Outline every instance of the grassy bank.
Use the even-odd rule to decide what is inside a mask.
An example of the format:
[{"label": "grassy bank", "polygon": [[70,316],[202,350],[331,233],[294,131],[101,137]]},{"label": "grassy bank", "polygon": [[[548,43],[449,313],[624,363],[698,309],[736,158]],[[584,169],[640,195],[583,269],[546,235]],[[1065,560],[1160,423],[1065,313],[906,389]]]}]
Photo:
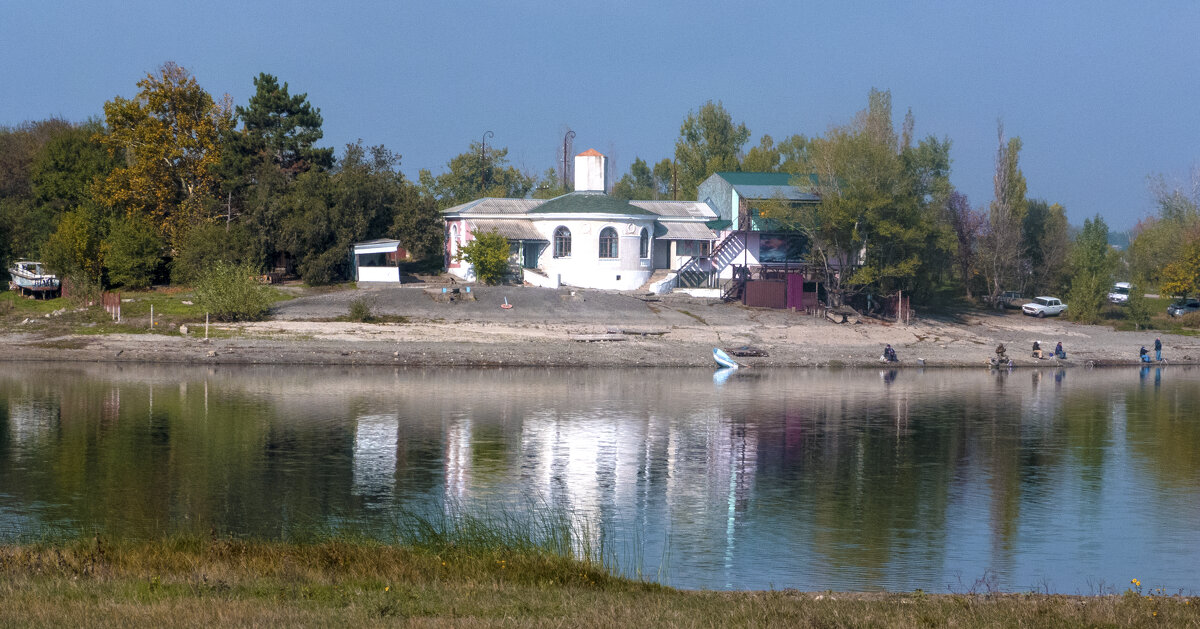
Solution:
[{"label": "grassy bank", "polygon": [[98,540],[0,547],[0,626],[391,626],[703,626],[929,627],[933,626],[1060,627],[1095,626],[1200,626],[1200,613],[1189,599],[1126,591],[1122,596],[1080,597],[1031,594],[989,595],[861,594],[778,592],[687,592],[616,577],[595,562],[577,560],[543,549],[471,548],[385,545],[366,541],[328,541],[306,544],[189,538],[113,544]]}]

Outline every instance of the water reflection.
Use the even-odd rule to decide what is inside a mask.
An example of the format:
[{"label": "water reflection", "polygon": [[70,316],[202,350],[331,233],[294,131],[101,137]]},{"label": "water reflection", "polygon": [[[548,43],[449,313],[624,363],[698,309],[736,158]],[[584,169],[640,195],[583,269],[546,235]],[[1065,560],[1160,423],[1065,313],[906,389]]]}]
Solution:
[{"label": "water reflection", "polygon": [[1131,574],[1170,589],[1196,590],[1194,541],[1200,532],[1199,371],[1176,367],[1134,370],[849,371],[565,370],[447,370],[104,366],[0,364],[0,538],[12,539],[64,528],[138,537],[182,530],[287,538],[343,528],[386,534],[397,510],[464,507],[518,511],[537,505],[567,511],[625,539],[623,563],[654,575],[665,558],[667,581],[682,587],[931,590],[963,589],[987,573],[1003,588],[1093,593],[1100,583],[1125,583]]}]

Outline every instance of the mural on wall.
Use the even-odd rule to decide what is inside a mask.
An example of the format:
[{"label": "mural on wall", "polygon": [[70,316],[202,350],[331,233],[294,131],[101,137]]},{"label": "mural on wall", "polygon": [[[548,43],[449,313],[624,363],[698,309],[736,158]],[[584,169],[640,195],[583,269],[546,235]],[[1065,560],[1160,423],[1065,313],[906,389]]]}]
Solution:
[{"label": "mural on wall", "polygon": [[764,233],[760,235],[759,256],[760,263],[802,262],[808,249],[807,239],[803,235],[797,234],[776,234]]}]

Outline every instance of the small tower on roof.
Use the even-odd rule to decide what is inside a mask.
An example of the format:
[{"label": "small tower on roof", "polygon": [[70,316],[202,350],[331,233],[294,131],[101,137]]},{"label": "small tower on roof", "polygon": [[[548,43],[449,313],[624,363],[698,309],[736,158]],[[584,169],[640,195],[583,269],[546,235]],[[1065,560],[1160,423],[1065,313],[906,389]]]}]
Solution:
[{"label": "small tower on roof", "polygon": [[594,149],[590,149],[575,156],[574,188],[575,192],[605,192],[607,188],[607,157]]}]

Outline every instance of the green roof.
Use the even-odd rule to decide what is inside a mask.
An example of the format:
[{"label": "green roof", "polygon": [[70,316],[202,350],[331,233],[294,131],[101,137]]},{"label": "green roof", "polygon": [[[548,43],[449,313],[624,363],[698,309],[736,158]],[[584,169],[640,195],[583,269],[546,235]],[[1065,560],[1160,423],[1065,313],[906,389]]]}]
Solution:
[{"label": "green roof", "polygon": [[732,225],[732,220],[715,219],[713,220],[708,220],[705,224],[708,228],[716,230],[722,230],[727,228]]},{"label": "green roof", "polygon": [[815,186],[818,181],[816,174],[800,175],[794,175],[790,173],[760,172],[731,172],[723,171],[716,174],[735,186],[791,186],[793,179],[808,180],[811,185]]},{"label": "green roof", "polygon": [[601,214],[634,215],[648,215],[655,216],[654,213],[631,204],[624,200],[615,198],[599,192],[572,192],[547,201],[530,210],[529,214],[568,213]]}]

